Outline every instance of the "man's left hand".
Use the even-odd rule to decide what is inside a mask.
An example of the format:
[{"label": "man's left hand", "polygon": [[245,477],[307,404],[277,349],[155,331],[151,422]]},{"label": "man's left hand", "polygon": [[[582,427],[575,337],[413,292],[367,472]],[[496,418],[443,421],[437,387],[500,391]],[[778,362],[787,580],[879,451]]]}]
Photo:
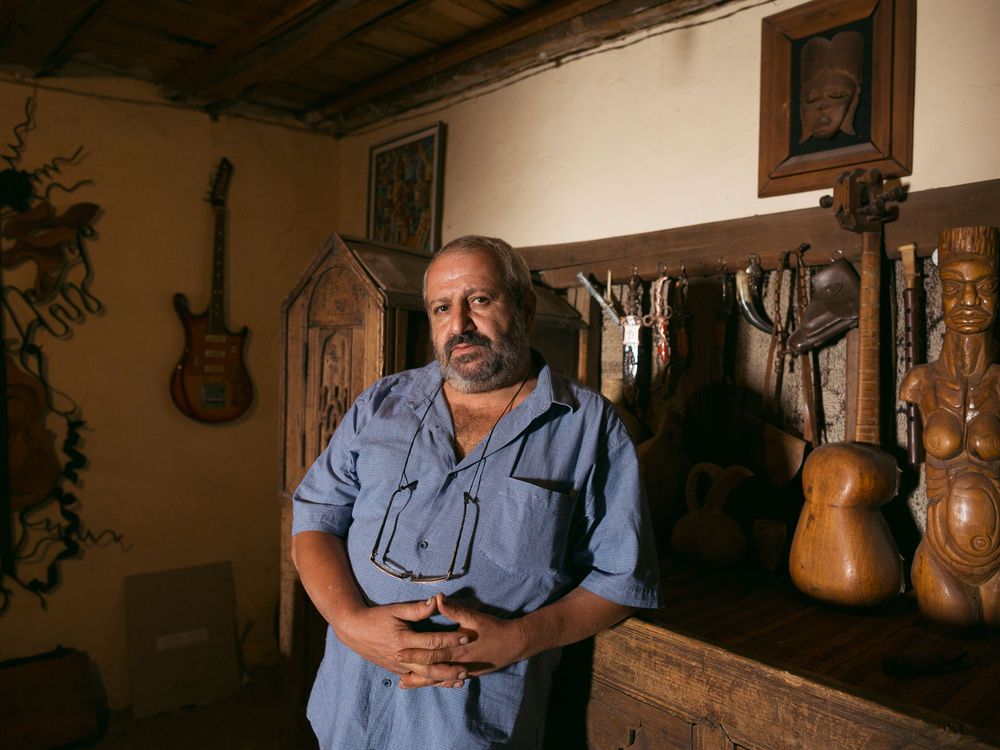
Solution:
[{"label": "man's left hand", "polygon": [[[502,619],[449,602],[440,593],[435,596],[438,611],[459,625],[458,631],[468,634],[470,642],[464,645],[435,649],[405,649],[396,653],[396,660],[402,663],[427,665],[442,663],[461,664],[467,668],[469,676],[478,676],[492,672],[527,657],[529,640],[520,619]],[[432,686],[451,687],[451,683],[435,682],[411,672],[402,676],[399,683],[401,688],[412,688]]]}]

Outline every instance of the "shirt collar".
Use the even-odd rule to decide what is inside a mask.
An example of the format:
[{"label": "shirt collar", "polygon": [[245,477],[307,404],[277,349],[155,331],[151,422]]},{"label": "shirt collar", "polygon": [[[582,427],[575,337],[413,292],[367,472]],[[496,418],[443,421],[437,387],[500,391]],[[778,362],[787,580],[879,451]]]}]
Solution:
[{"label": "shirt collar", "polygon": [[[575,410],[579,405],[566,380],[552,371],[540,353],[532,349],[533,364],[540,368],[535,388],[520,406],[497,423],[487,445],[485,440],[458,462],[455,469],[462,469],[482,459],[484,447],[488,456],[505,447],[524,433],[535,420],[540,418],[553,409]],[[435,422],[443,427],[453,425],[445,400],[438,395],[442,380],[439,364],[435,361],[422,368],[416,369],[406,399],[417,414],[431,413]]]}]

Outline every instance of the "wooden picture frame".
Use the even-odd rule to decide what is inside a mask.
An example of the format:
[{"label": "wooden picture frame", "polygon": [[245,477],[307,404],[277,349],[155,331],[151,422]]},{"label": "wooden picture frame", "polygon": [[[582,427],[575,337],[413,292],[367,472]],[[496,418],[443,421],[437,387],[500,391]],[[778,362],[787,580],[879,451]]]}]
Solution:
[{"label": "wooden picture frame", "polygon": [[439,122],[430,126],[377,145],[370,149],[367,220],[367,236],[372,239],[400,246],[431,252],[440,246],[440,223],[443,187],[444,145],[445,125]]},{"label": "wooden picture frame", "polygon": [[[762,19],[761,87],[758,197],[763,197],[830,187],[841,172],[858,167],[880,169],[886,178],[912,174],[912,159],[916,11],[916,0],[815,0]],[[863,39],[863,52],[857,47],[859,83],[854,92],[854,100],[835,135],[811,133],[803,108],[816,100],[815,71],[824,64],[805,48],[812,41],[833,48],[837,36]]]}]

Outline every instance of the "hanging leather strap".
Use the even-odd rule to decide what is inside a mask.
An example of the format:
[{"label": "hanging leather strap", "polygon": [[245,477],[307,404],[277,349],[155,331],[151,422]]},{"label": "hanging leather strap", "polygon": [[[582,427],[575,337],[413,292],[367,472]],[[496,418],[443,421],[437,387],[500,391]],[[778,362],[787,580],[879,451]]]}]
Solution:
[{"label": "hanging leather strap", "polygon": [[779,414],[781,410],[780,400],[784,369],[782,354],[785,348],[786,334],[785,317],[781,313],[782,284],[785,270],[788,266],[788,253],[781,253],[775,273],[775,288],[772,317],[773,329],[768,350],[764,387],[764,396],[765,406],[770,410]]},{"label": "hanging leather strap", "polygon": [[[803,406],[803,436],[815,449],[819,444],[819,427],[815,418],[818,413],[812,356],[812,352],[804,352],[798,359],[800,372]],[[792,254],[795,259],[796,293],[796,301],[794,305],[794,322],[796,329],[801,325],[809,302],[809,274],[802,255],[808,245],[800,245]],[[786,350],[785,354],[792,354]]]}]

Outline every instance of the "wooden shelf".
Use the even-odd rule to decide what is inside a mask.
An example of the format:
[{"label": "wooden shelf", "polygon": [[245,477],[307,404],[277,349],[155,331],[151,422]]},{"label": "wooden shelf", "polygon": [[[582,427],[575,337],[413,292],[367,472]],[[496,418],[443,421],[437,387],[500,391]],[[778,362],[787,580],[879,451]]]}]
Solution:
[{"label": "wooden shelf", "polygon": [[[596,240],[517,248],[543,283],[553,288],[579,287],[575,273],[593,274],[603,282],[609,269],[616,283],[625,282],[634,268],[647,281],[663,272],[677,276],[683,265],[690,276],[717,275],[723,266],[730,273],[746,267],[751,253],[758,255],[765,270],[776,268],[780,254],[808,243],[805,259],[808,265],[822,265],[841,254],[853,261],[860,257],[860,237],[841,229],[830,210],[817,207]],[[943,228],[974,225],[1000,225],[1000,179],[910,193],[899,209],[899,219],[885,226],[885,244],[888,257],[897,258],[899,245],[917,243],[919,255],[931,255]]]},{"label": "wooden shelf", "polygon": [[[676,571],[665,577],[664,592],[668,607],[632,618],[595,638],[589,726],[593,737],[597,716],[618,725],[619,744],[641,728],[663,732],[679,720],[695,736],[708,737],[702,747],[739,748],[859,748],[937,747],[1000,748],[1000,644],[996,637],[963,638],[938,631],[921,621],[912,598],[904,597],[880,608],[865,611],[840,609],[816,603],[793,589],[787,579],[742,571],[711,574]],[[912,664],[959,657],[962,668],[940,674],[889,675],[883,666],[885,658],[896,658]],[[671,747],[688,747],[680,735]]]}]

